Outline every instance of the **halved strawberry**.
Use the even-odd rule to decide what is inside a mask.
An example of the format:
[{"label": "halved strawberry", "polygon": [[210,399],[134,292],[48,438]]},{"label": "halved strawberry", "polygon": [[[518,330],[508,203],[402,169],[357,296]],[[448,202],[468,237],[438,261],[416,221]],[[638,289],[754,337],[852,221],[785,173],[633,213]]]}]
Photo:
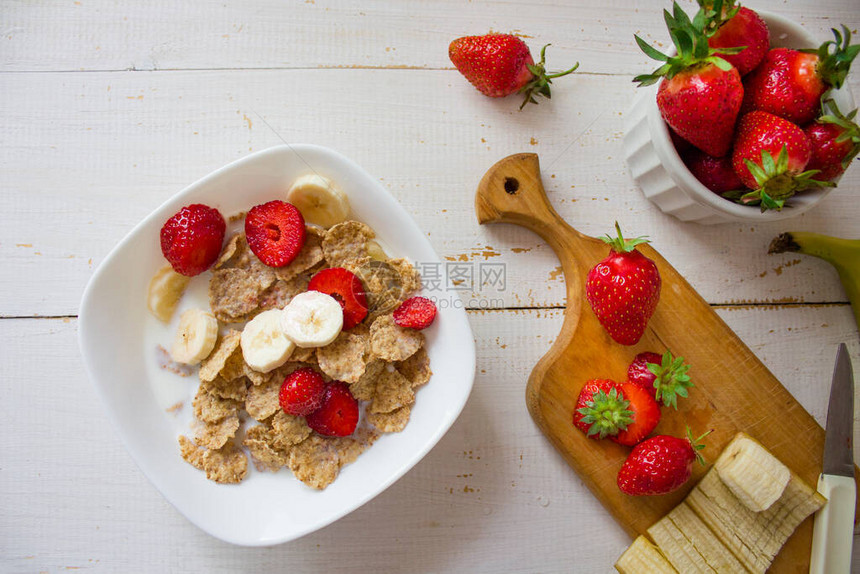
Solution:
[{"label": "halved strawberry", "polygon": [[368,305],[363,285],[357,276],[345,268],[326,268],[315,274],[311,279],[308,286],[308,290],[321,292],[332,296],[341,306],[343,310],[343,330],[348,330],[360,323],[368,315]]},{"label": "halved strawberry", "polygon": [[429,299],[415,296],[405,300],[393,313],[393,318],[396,324],[403,327],[419,330],[429,327],[433,322],[436,316],[437,310],[435,303]]},{"label": "halved strawberry", "polygon": [[573,416],[573,422],[575,426],[586,434],[589,438],[600,439],[616,434],[630,423],[632,419],[633,412],[628,409],[629,402],[622,396],[619,383],[608,379],[593,379],[586,382],[579,394]]},{"label": "halved strawberry", "polygon": [[628,446],[633,446],[640,442],[651,433],[660,421],[661,413],[659,405],[649,391],[633,383],[626,382],[621,385],[620,390],[624,398],[629,401],[628,408],[632,413],[631,420],[625,429],[621,430],[614,436],[608,437],[614,442]]},{"label": "halved strawberry", "polygon": [[323,399],[326,383],[321,374],[310,367],[302,367],[292,372],[283,382],[279,392],[279,404],[285,413],[298,416],[305,416],[317,410],[323,403]]},{"label": "halved strawberry", "polygon": [[325,388],[322,406],[312,413],[306,416],[306,420],[311,429],[324,436],[347,436],[353,433],[357,425],[359,417],[358,401],[354,398],[346,383],[339,381],[331,381]]},{"label": "halved strawberry", "polygon": [[275,200],[264,204],[254,206],[248,213],[245,220],[245,232],[248,244],[252,252],[265,264],[271,267],[282,267],[293,261],[303,247],[305,240],[305,222],[299,210],[291,204],[280,200]]}]

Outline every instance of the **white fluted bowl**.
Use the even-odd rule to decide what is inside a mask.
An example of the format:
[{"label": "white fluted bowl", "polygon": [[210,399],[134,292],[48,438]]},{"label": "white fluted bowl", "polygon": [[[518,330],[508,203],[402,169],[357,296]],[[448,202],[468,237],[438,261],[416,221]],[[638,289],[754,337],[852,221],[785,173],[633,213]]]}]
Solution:
[{"label": "white fluted bowl", "polygon": [[[656,103],[658,84],[640,89],[625,120],[624,153],[631,175],[647,198],[664,212],[684,221],[691,221],[702,224],[713,224],[736,221],[773,221],[794,217],[810,209],[824,198],[832,188],[818,188],[802,192],[791,198],[782,210],[761,212],[759,206],[745,206],[721,197],[704,186],[687,168],[672,143],[668,127],[662,118]],[[821,43],[798,24],[781,16],[758,11],[769,27],[771,47],[808,48],[818,47]],[[846,113],[856,107],[849,88],[846,83],[841,89],[832,94],[840,110]]]}]

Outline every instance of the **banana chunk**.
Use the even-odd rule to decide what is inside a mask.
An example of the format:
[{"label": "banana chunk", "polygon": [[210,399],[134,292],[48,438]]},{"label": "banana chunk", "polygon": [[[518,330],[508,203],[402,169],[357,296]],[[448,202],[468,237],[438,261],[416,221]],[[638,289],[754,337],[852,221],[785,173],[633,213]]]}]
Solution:
[{"label": "banana chunk", "polygon": [[287,201],[294,205],[301,213],[306,222],[312,223],[327,228],[346,220],[349,213],[350,207],[347,195],[333,182],[327,178],[316,174],[307,174],[296,179],[287,193]]},{"label": "banana chunk", "polygon": [[638,536],[628,549],[621,555],[615,564],[615,569],[621,574],[679,574],[676,570],[656,547],[651,544],[645,536]]},{"label": "banana chunk", "polygon": [[188,309],[181,314],[177,332],[171,350],[171,357],[177,362],[192,365],[198,364],[210,354],[214,348],[218,337],[218,322],[212,314],[201,309]]},{"label": "banana chunk", "polygon": [[148,286],[147,299],[147,306],[151,313],[162,322],[166,323],[170,321],[181,297],[190,281],[190,277],[182,275],[173,270],[172,266],[168,262],[153,275]]},{"label": "banana chunk", "polygon": [[284,364],[292,353],[296,346],[294,342],[287,337],[281,326],[282,311],[278,309],[272,309],[259,314],[246,324],[241,334],[240,343],[244,360],[253,369],[258,372],[267,373]]},{"label": "banana chunk", "polygon": [[726,447],[714,466],[722,481],[746,507],[755,512],[760,512],[766,510],[781,497],[791,478],[791,470],[756,441],[745,435],[740,435]]}]

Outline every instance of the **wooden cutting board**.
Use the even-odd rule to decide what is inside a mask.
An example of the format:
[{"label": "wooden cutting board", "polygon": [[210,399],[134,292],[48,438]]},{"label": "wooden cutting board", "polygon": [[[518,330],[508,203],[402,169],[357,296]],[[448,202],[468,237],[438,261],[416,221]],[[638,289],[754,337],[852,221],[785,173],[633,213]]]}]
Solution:
[{"label": "wooden cutting board", "polygon": [[[712,462],[738,431],[746,431],[815,488],[822,467],[824,431],[805,410],[686,281],[650,244],[639,247],[643,254],[655,261],[662,278],[661,299],[644,335],[635,347],[616,344],[601,327],[586,301],[584,291],[586,272],[607,255],[610,248],[601,240],[581,234],[565,222],[549,204],[541,182],[538,156],[526,153],[510,156],[496,163],[480,181],[475,201],[479,223],[515,223],[536,232],[553,248],[562,265],[568,293],[562,331],[549,351],[535,366],[527,383],[526,402],[532,418],[569,464],[632,538],[638,536],[679,503],[707,469],[695,464],[693,479],[676,492],[656,497],[628,497],[616,487],[616,476],[630,449],[608,441],[591,440],[572,426],[572,415],[579,390],[589,378],[607,378],[624,381],[627,367],[637,353],[649,350],[662,354],[667,348],[691,364],[690,374],[695,385],[688,399],[680,399],[678,412],[665,409],[656,433],[683,436],[688,424],[696,437],[711,428],[703,455]],[[812,527],[811,517],[801,525],[774,561],[772,572],[808,572]],[[640,236],[649,230],[626,228],[625,236]]]}]

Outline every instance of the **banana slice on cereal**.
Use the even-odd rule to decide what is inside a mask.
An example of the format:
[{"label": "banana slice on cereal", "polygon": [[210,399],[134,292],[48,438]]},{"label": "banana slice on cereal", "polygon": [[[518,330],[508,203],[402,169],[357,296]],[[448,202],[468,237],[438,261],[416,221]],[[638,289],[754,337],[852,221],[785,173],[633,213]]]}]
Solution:
[{"label": "banana slice on cereal", "polygon": [[330,344],[342,330],[343,322],[343,311],[340,303],[331,296],[317,291],[306,291],[292,298],[283,311],[281,317],[281,327],[286,336],[298,346],[303,348],[320,347]]},{"label": "banana slice on cereal", "polygon": [[284,364],[292,353],[296,346],[286,335],[281,327],[282,309],[272,309],[260,313],[245,325],[241,335],[240,344],[245,362],[253,369],[259,372],[267,373]]},{"label": "banana slice on cereal", "polygon": [[172,266],[168,263],[158,270],[152,277],[148,286],[147,297],[147,304],[150,311],[156,318],[165,323],[169,322],[191,278],[183,275],[173,270]]},{"label": "banana slice on cereal", "polygon": [[350,207],[347,195],[331,180],[317,174],[310,174],[298,177],[287,192],[287,201],[294,205],[302,214],[305,221],[328,228],[347,219]]},{"label": "banana slice on cereal", "polygon": [[204,310],[195,308],[184,311],[180,317],[178,329],[170,353],[172,358],[177,362],[192,365],[198,364],[210,354],[214,348],[218,337],[218,322],[212,314]]}]

